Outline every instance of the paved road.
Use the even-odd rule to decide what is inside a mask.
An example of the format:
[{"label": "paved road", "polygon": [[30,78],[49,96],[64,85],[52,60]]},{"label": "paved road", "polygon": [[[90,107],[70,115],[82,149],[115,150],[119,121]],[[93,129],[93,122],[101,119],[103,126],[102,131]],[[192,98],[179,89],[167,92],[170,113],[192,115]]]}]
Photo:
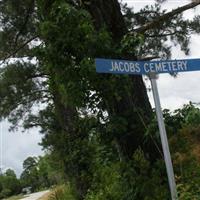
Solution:
[{"label": "paved road", "polygon": [[45,191],[44,191],[30,194],[28,197],[21,199],[22,200],[37,200],[43,196],[45,194],[49,192],[49,190]]}]

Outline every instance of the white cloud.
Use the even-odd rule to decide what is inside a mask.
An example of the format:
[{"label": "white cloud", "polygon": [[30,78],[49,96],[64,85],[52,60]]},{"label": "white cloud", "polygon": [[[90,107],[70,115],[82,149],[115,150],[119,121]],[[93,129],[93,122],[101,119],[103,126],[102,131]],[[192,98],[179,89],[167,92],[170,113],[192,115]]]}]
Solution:
[{"label": "white cloud", "polygon": [[[197,71],[195,72],[180,73],[177,78],[173,78],[173,77],[167,74],[163,74],[159,75],[159,78],[157,82],[161,100],[161,104],[163,108],[168,108],[173,110],[181,107],[186,104],[190,101],[195,102],[200,102],[200,93],[197,91],[200,91],[200,86],[199,82],[200,78],[200,72]],[[191,35],[190,51],[190,55],[186,57],[183,52],[180,51],[180,47],[178,46],[172,48],[172,59],[198,58],[200,58],[200,50],[199,52],[200,44],[200,35]],[[145,1],[145,0],[138,1],[126,0],[122,1],[127,2],[129,6],[134,7],[134,11],[139,11],[145,5],[151,5],[156,2],[152,0]],[[163,8],[168,9],[166,10],[171,10],[177,7],[184,5],[192,1],[169,0],[163,4]],[[184,12],[183,16],[187,19],[191,19],[195,15],[200,13],[200,5],[194,9],[189,10]],[[149,93],[150,100],[153,106],[154,104],[152,95],[153,94]]]},{"label": "white cloud", "polygon": [[[161,104],[163,108],[167,108],[173,110],[182,107],[184,103],[185,104],[189,103],[189,101],[196,102],[194,103],[200,102],[200,94],[198,91],[200,90],[200,86],[199,82],[200,78],[200,72],[188,72],[184,73],[180,73],[177,78],[175,78],[167,74],[161,74],[157,82],[161,100]],[[152,103],[152,94],[151,97],[150,95]]]},{"label": "white cloud", "polygon": [[21,173],[22,169],[22,164],[25,159],[29,156],[34,156],[41,155],[42,153],[41,148],[38,144],[41,140],[41,136],[38,131],[37,129],[32,129],[31,131],[23,133],[21,131],[13,132],[8,132],[9,126],[10,125],[6,122],[2,122],[0,125],[1,127],[0,131],[1,137],[1,153],[0,151],[1,161],[0,165],[3,170],[10,168],[15,170],[18,176]]}]

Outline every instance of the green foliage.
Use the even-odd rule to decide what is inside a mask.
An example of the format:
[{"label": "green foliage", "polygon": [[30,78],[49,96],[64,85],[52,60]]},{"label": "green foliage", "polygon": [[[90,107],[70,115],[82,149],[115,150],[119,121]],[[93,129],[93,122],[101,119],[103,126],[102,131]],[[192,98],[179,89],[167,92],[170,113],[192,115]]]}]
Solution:
[{"label": "green foliage", "polygon": [[59,170],[55,170],[54,163],[51,163],[53,158],[53,155],[51,159],[50,160],[50,155],[46,154],[45,156],[35,157],[29,157],[23,161],[23,172],[21,173],[20,180],[21,182],[23,187],[31,187],[32,192],[37,191],[43,189],[49,188],[51,186],[55,184],[62,183],[63,178],[61,178],[61,175]]},{"label": "green foliage", "polygon": [[50,200],[76,200],[76,195],[74,193],[73,189],[70,185],[69,183],[61,186],[58,186],[54,189],[53,190],[48,198]]},{"label": "green foliage", "polygon": [[[46,102],[46,99],[49,99],[49,94],[45,89],[46,87],[45,82],[41,81],[44,79],[39,79],[40,74],[37,67],[31,63],[24,63],[18,62],[8,65],[5,67],[1,68],[0,73],[0,101],[0,120],[7,118],[13,124],[13,128],[22,123],[25,127],[27,123],[26,121],[30,121],[29,119],[32,115],[33,110],[31,109],[36,105],[41,104]],[[33,118],[32,121],[33,125]]]},{"label": "green foliage", "polygon": [[1,175],[0,176],[0,183],[1,187],[0,194],[0,199],[2,199],[6,197],[8,197],[12,195],[19,194],[21,191],[21,187],[22,187],[19,178],[18,180],[14,171],[10,169],[7,169],[5,173]]},{"label": "green foliage", "polygon": [[134,55],[134,54],[136,55],[140,55],[140,50],[141,48],[144,44],[144,36],[142,35],[138,35],[134,34],[136,35],[124,35],[126,36],[122,39],[121,44],[122,47],[121,48],[122,53],[125,52],[131,55],[131,54]]},{"label": "green foliage", "polygon": [[[178,185],[178,191],[180,199],[199,199],[199,187],[198,187],[200,180],[200,171],[199,152],[200,154],[199,145],[199,127],[200,123],[199,119],[200,111],[198,107],[191,103],[187,104],[189,105],[184,105],[183,108],[176,110],[172,112],[168,110],[164,110],[163,113],[167,130],[170,146],[175,173],[176,177],[176,181]],[[149,126],[147,131],[146,136],[152,138],[162,153],[156,119],[154,118],[152,122]],[[164,164],[154,166],[156,171]]]},{"label": "green foliage", "polygon": [[[87,12],[83,9],[76,9],[72,6],[64,1],[56,2],[52,5],[52,11],[46,16],[46,20],[40,24],[40,33],[45,39],[46,43],[44,62],[48,71],[51,75],[50,89],[55,91],[55,82],[57,90],[56,93],[58,93],[62,96],[61,101],[65,104],[78,107],[85,107],[92,104],[95,101],[91,97],[91,91],[96,90],[96,86],[99,85],[98,77],[96,74],[92,58],[98,56],[106,55],[107,57],[113,52],[112,41],[109,34],[103,28],[98,32],[94,29],[91,18]],[[95,97],[100,99],[95,92]],[[66,26],[62,27],[64,23]]]},{"label": "green foliage", "polygon": [[176,129],[170,129],[176,131],[170,138],[170,145],[172,153],[172,156],[174,163],[175,172],[177,180],[179,196],[179,199],[187,200],[192,199],[199,199],[199,187],[198,187],[200,180],[200,175],[199,170],[200,172],[199,151],[199,118],[200,112],[198,107],[195,107],[191,102],[187,105],[183,105],[185,106],[181,109],[176,110],[170,115],[168,115],[167,120],[168,125]]},{"label": "green foliage", "polygon": [[[22,1],[24,0],[17,0],[14,2],[11,0],[8,0],[0,2],[1,18],[0,20],[2,29],[0,31],[0,56],[1,60],[5,58],[9,55],[11,51],[13,51],[18,47],[22,45],[31,38],[36,36],[36,32],[37,16],[35,12],[35,8],[34,1],[30,0]],[[30,52],[30,47],[27,42],[27,44],[23,46],[25,47],[19,50],[14,56],[19,57],[30,56],[30,57],[34,56]]]},{"label": "green foliage", "polygon": [[[167,131],[168,136],[171,137],[178,134],[178,133],[182,128],[187,127],[187,128],[197,126],[200,124],[200,111],[198,107],[194,107],[196,106],[190,102],[190,103],[183,106],[183,108],[177,109],[173,111],[173,112],[167,109],[164,109],[163,111],[163,115],[165,122],[165,124]],[[152,137],[158,145],[160,142],[158,141],[160,141],[156,117],[154,112],[154,118],[153,118],[151,123],[148,126],[148,128],[146,132],[146,137]],[[184,145],[183,148],[185,148]]]},{"label": "green foliage", "polygon": [[10,169],[7,169],[5,173],[6,176],[16,178],[16,174],[15,174],[14,170]]},{"label": "green foliage", "polygon": [[[171,55],[171,47],[167,41],[171,41],[176,45],[180,45],[181,49],[185,54],[189,54],[189,46],[191,30],[198,34],[199,32],[199,27],[200,21],[198,15],[193,18],[195,19],[189,20],[184,19],[182,13],[171,18],[169,18],[163,23],[158,23],[156,29],[150,29],[144,33],[142,43],[144,44],[140,46],[139,51],[136,51],[136,55],[140,57],[145,55],[149,55],[149,54],[163,58],[169,58]],[[134,9],[129,8],[127,5],[122,6],[125,13],[125,19],[127,26],[130,30],[133,30],[135,26],[141,26],[144,24],[151,22],[166,13],[167,13],[167,9],[162,9],[160,3],[156,3],[158,4],[144,6],[139,12],[134,12]]]},{"label": "green foliage", "polygon": [[11,189],[6,188],[2,190],[0,196],[1,200],[2,199],[6,197],[8,197],[12,195],[12,193]]},{"label": "green foliage", "polygon": [[193,184],[191,183],[187,185],[185,184],[180,184],[177,186],[179,197],[180,200],[199,200],[200,198],[200,192],[199,187],[195,187],[195,191],[193,188]]},{"label": "green foliage", "polygon": [[[153,169],[149,162],[146,160],[142,151],[140,149],[134,153],[133,160],[127,163],[123,163],[119,162],[106,165],[100,165],[98,169],[96,169],[94,177],[94,184],[92,190],[87,194],[86,200],[102,200],[107,199],[126,200],[143,199],[147,200],[166,199],[168,198],[167,183],[165,179],[162,180],[160,177],[163,172],[163,168],[160,172],[155,166]],[[165,182],[165,184],[162,183]]]},{"label": "green foliage", "polygon": [[38,183],[39,178],[37,166],[36,158],[30,157],[28,158],[24,161],[23,166],[24,171],[22,173],[20,177],[23,187],[31,187],[32,192],[37,190],[39,186],[39,181]]}]

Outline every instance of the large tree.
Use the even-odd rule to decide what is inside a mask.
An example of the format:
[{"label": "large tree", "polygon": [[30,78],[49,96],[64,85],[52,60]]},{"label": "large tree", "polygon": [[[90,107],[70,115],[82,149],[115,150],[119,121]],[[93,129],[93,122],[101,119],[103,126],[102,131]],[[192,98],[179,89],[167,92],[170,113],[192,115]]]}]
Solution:
[{"label": "large tree", "polygon": [[[159,3],[152,6],[146,6],[137,13],[115,0],[95,0],[91,1],[61,0],[42,1],[32,0],[21,1],[3,0],[0,4],[2,28],[0,32],[0,58],[2,62],[0,81],[0,113],[2,119],[8,118],[14,127],[21,124],[26,128],[39,126],[44,134],[43,146],[51,150],[56,150],[63,160],[66,169],[66,173],[70,174],[76,185],[82,199],[89,186],[90,178],[84,176],[82,171],[90,171],[90,162],[93,158],[94,146],[90,144],[91,138],[95,132],[104,143],[116,148],[116,154],[121,161],[131,159],[136,149],[141,148],[145,153],[145,157],[153,163],[159,156],[159,144],[157,145],[154,136],[145,134],[152,117],[152,110],[142,76],[127,76],[97,75],[95,72],[94,57],[119,58],[137,60],[148,60],[154,58],[170,58],[170,41],[180,44],[182,50],[189,54],[188,46],[191,33],[199,33],[199,15],[192,20],[184,19],[182,15],[184,11],[195,7],[200,4],[199,0],[194,1],[186,5],[168,12],[162,10]],[[35,105],[39,106],[40,110],[35,112]],[[84,154],[88,159],[82,159]]]}]

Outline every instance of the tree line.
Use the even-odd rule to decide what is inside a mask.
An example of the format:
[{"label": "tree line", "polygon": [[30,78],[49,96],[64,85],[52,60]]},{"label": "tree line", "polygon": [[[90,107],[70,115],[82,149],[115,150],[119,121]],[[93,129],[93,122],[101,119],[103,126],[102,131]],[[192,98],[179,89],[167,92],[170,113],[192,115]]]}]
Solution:
[{"label": "tree line", "polygon": [[30,157],[26,158],[23,162],[23,170],[19,177],[17,177],[15,171],[11,169],[8,169],[0,174],[0,199],[4,199],[11,196],[19,194],[26,194],[30,192],[36,192],[42,190],[48,189],[51,187],[55,186],[55,185],[64,183],[64,177],[61,170],[55,169],[54,165],[56,165],[47,153],[45,156],[34,157]]}]

